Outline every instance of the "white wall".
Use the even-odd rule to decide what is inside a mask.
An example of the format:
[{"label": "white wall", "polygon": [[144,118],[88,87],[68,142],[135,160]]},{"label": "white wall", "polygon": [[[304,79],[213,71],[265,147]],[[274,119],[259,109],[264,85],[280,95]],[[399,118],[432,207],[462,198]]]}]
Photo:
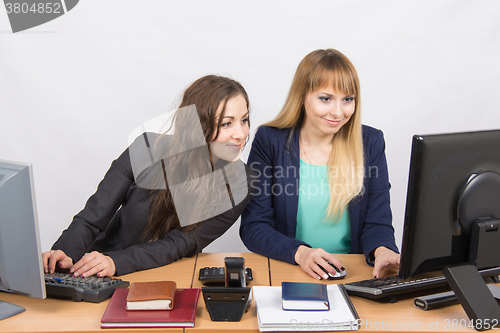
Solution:
[{"label": "white wall", "polygon": [[[253,128],[275,116],[282,105],[297,65],[306,54],[317,48],[336,48],[348,56],[357,68],[362,87],[363,122],[383,130],[385,134],[392,187],[392,205],[398,245],[401,240],[411,139],[412,135],[500,128],[500,103],[497,98],[500,91],[500,2],[496,1],[270,1],[178,1],[82,0],[74,9],[58,19],[26,31],[12,34],[5,9],[0,8],[0,159],[31,162],[34,166],[43,251],[47,250],[93,192],[112,161],[126,148],[128,135],[136,126],[175,107],[184,89],[196,78],[211,73],[232,76],[245,86],[251,99]],[[209,247],[207,251],[245,251],[235,225],[229,232]]]}]

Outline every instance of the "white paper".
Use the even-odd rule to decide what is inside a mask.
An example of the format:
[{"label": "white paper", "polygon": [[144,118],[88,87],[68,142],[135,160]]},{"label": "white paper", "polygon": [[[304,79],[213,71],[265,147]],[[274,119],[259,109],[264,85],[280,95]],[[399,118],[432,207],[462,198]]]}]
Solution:
[{"label": "white paper", "polygon": [[327,287],[330,304],[330,311],[286,311],[282,309],[281,296],[281,287],[253,286],[253,295],[256,306],[260,331],[288,331],[292,330],[303,331],[321,331],[358,330],[357,320],[352,313],[339,288],[338,285],[328,285]]}]

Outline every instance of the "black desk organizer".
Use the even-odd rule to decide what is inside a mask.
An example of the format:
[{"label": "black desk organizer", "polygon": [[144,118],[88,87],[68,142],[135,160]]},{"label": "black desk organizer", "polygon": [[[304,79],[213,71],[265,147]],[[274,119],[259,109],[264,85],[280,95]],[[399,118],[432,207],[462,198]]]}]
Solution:
[{"label": "black desk organizer", "polygon": [[240,257],[225,257],[225,287],[201,287],[206,307],[210,315],[212,321],[240,321],[243,315],[250,307],[251,303],[251,299],[250,295],[251,289],[246,287],[246,281],[244,269],[244,265],[245,259]]},{"label": "black desk organizer", "polygon": [[251,288],[241,287],[202,287],[202,290],[206,306],[212,321],[240,321],[243,315],[248,309],[251,304],[251,300],[249,298]]}]

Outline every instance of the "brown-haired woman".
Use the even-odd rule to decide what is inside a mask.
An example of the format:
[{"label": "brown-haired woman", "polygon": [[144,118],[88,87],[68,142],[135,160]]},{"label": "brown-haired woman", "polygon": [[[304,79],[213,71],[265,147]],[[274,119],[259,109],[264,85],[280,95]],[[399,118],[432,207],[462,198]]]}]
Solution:
[{"label": "brown-haired woman", "polygon": [[297,264],[312,277],[319,279],[328,277],[321,267],[335,274],[334,270],[326,261],[330,261],[341,270],[345,270],[341,262],[331,253],[364,253],[368,263],[374,265],[373,276],[378,276],[381,270],[389,265],[395,267],[399,264],[399,254],[395,243],[389,197],[389,185],[383,135],[381,131],[361,124],[359,80],[355,68],[346,56],[334,49],[312,51],[300,62],[283,108],[276,118],[258,129],[253,142],[248,163],[259,176],[258,185],[250,203],[243,212],[240,233],[242,240],[249,250],[293,264]]},{"label": "brown-haired woman", "polygon": [[46,273],[53,273],[57,267],[79,276],[114,276],[165,265],[187,256],[193,256],[229,229],[239,216],[250,199],[250,176],[245,165],[238,158],[247,141],[249,130],[249,103],[247,93],[239,83],[226,77],[210,75],[196,80],[184,93],[182,101],[172,121],[174,128],[173,135],[145,133],[137,138],[113,163],[95,192],[48,252],[43,252],[43,263]]}]

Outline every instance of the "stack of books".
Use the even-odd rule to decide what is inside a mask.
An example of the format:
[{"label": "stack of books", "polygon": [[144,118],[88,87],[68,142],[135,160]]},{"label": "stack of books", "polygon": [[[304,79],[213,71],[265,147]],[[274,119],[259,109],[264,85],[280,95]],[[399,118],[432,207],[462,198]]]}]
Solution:
[{"label": "stack of books", "polygon": [[194,327],[198,301],[200,293],[200,289],[176,289],[175,282],[171,281],[162,281],[160,282],[146,282],[132,283],[129,289],[116,289],[110,300],[101,320],[101,328],[137,328],[160,327]]}]

